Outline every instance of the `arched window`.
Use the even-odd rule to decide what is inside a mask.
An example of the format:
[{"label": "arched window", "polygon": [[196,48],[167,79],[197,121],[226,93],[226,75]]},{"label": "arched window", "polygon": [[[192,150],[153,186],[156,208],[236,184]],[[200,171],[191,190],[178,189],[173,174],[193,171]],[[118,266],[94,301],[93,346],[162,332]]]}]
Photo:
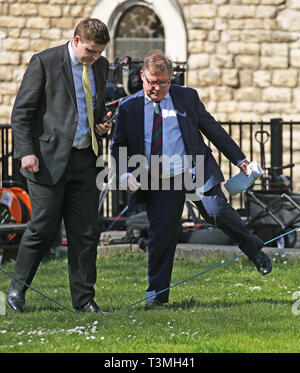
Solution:
[{"label": "arched window", "polygon": [[160,20],[153,10],[145,6],[137,5],[128,9],[123,13],[118,22],[115,29],[114,40],[114,58],[122,58],[126,56],[143,59],[147,52],[152,49],[160,49],[165,52],[164,30]]},{"label": "arched window", "polygon": [[104,54],[112,63],[117,57],[122,58],[128,56],[142,59],[147,51],[158,48],[162,50],[174,61],[187,61],[187,32],[182,9],[179,0],[98,0],[95,6],[91,16],[101,19],[108,27],[111,38],[108,48],[105,50]]}]

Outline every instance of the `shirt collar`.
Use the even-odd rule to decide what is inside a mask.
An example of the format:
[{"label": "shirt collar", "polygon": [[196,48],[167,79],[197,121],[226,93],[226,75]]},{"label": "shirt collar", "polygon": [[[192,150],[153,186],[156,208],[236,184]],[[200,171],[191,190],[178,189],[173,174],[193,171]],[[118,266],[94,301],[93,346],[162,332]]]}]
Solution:
[{"label": "shirt collar", "polygon": [[74,52],[71,44],[72,43],[72,39],[71,41],[69,41],[68,45],[68,49],[70,57],[72,67],[79,65],[80,65],[80,61],[79,60],[76,56]]},{"label": "shirt collar", "polygon": [[[154,103],[155,102],[150,99],[152,98],[149,98],[146,94],[145,92],[144,101],[145,105],[149,104],[150,102]],[[167,92],[167,93],[161,101],[161,102],[165,100],[167,100],[171,98],[170,93],[171,92]]]}]

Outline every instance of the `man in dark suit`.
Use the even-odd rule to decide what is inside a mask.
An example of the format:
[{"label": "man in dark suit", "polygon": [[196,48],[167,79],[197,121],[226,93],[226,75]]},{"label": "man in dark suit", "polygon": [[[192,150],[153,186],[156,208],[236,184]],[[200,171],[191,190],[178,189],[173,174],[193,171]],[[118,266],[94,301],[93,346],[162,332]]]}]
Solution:
[{"label": "man in dark suit", "polygon": [[[97,244],[99,240],[98,209],[99,192],[96,186],[96,157],[101,154],[101,136],[109,131],[111,124],[102,121],[106,113],[104,98],[105,87],[109,62],[101,55],[110,39],[106,26],[98,19],[86,18],[79,23],[74,32],[74,38],[67,44],[46,50],[33,56],[28,66],[14,104],[11,121],[15,145],[15,157],[21,160],[21,173],[27,178],[31,201],[32,217],[21,240],[15,265],[15,277],[30,285],[41,260],[51,247],[63,218],[66,229],[68,244],[68,264],[71,295],[73,306],[76,310],[84,312],[101,312],[100,307],[94,302],[96,275],[96,264]],[[8,292],[7,303],[12,310],[18,312],[24,312],[26,286],[13,278]],[[112,116],[110,111],[107,116]]]},{"label": "man in dark suit", "polygon": [[[226,132],[205,109],[204,105],[199,99],[197,92],[193,89],[171,84],[172,62],[159,51],[155,50],[146,55],[141,74],[144,88],[120,104],[111,147],[121,185],[125,185],[131,197],[144,202],[149,221],[148,274],[149,285],[146,293],[147,303],[155,304],[168,302],[169,292],[157,293],[170,286],[173,261],[180,229],[180,224],[187,188],[178,188],[178,180],[187,174],[194,172],[198,156],[202,154],[204,173],[202,180],[197,181],[197,190],[202,190],[199,199],[194,202],[199,209],[202,215],[235,239],[241,249],[254,263],[261,274],[265,275],[271,271],[271,262],[267,255],[262,251],[263,241],[246,230],[237,212],[228,204],[220,186],[224,178],[209,148],[203,140],[202,133],[232,162],[246,173],[248,162],[245,155]],[[138,180],[135,169],[120,170],[120,164],[124,164],[121,154],[122,148],[126,149],[128,158],[138,155],[145,155],[146,161],[142,162],[149,172],[146,179],[140,175]],[[193,160],[190,170],[185,161],[185,156],[190,156]],[[163,160],[153,167],[155,156]],[[170,159],[175,156],[175,162],[164,162],[164,157]],[[164,188],[165,180],[169,182],[170,188]],[[151,183],[156,176],[159,183]]]}]

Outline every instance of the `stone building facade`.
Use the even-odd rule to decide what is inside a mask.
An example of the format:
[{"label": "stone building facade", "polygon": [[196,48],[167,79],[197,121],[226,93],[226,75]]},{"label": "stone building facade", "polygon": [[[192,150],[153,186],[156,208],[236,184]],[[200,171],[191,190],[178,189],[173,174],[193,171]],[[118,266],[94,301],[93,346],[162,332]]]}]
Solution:
[{"label": "stone building facade", "polygon": [[[72,37],[73,29],[79,20],[87,16],[97,16],[113,28],[113,8],[122,10],[132,5],[141,4],[151,8],[162,21],[166,39],[166,51],[172,58],[179,58],[175,51],[184,49],[180,57],[187,60],[187,84],[197,89],[201,98],[219,121],[260,120],[268,120],[275,117],[296,121],[300,121],[300,0],[147,0],[143,1],[117,0],[0,0],[0,123],[9,123],[13,102],[27,64],[33,53],[65,42]],[[173,27],[172,33],[167,31]]]},{"label": "stone building facade", "polygon": [[189,55],[189,84],[193,82],[199,89],[199,95],[209,103],[209,109],[216,113],[219,120],[268,120],[275,117],[281,117],[286,120],[300,120],[300,82],[299,78],[300,60],[300,1],[264,0],[234,0],[230,1],[217,0],[205,2],[185,1],[186,7],[185,13],[188,27],[190,31],[188,47]]},{"label": "stone building facade", "polygon": [[[155,30],[141,20],[134,21],[136,14],[132,17],[127,36],[123,15],[138,5],[149,9],[148,20],[153,19],[153,13],[160,22],[158,40],[164,43],[166,53],[175,61],[187,61],[186,84],[197,89],[200,97],[217,120],[222,121],[268,121],[272,118],[282,118],[286,121],[300,121],[300,0],[56,0],[0,0],[0,124],[9,124],[12,106],[25,70],[32,55],[40,51],[66,42],[72,38],[74,27],[82,18],[90,16],[99,18],[107,24],[113,38],[105,54],[112,61],[116,56],[114,50],[120,37],[125,36],[125,43],[129,43],[131,33],[135,38],[144,37],[145,43],[147,37],[155,34]],[[300,147],[295,138],[296,153],[300,155]],[[124,44],[128,46],[130,55],[130,44]],[[123,29],[119,26],[123,22]]]}]

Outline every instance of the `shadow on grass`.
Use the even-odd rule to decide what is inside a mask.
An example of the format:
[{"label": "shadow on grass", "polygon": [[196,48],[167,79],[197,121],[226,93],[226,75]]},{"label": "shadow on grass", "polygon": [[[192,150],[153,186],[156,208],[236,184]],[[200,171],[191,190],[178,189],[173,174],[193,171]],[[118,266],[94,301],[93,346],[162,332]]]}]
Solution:
[{"label": "shadow on grass", "polygon": [[[61,307],[53,305],[47,305],[41,306],[32,304],[30,305],[26,305],[25,313],[42,312],[42,311],[53,312],[60,312],[65,310]],[[69,312],[71,313],[70,310]],[[65,311],[67,311],[66,309]]]},{"label": "shadow on grass", "polygon": [[247,300],[239,302],[233,301],[235,302],[230,302],[218,301],[218,300],[210,302],[203,302],[199,301],[192,297],[192,298],[185,299],[180,302],[174,302],[169,304],[164,307],[175,310],[180,309],[184,310],[185,309],[191,309],[196,307],[208,309],[212,308],[227,308],[236,307],[254,304],[258,304],[281,305],[292,305],[293,301],[285,300],[260,299],[258,300]]},{"label": "shadow on grass", "polygon": [[[183,300],[180,302],[174,302],[166,304],[160,307],[155,307],[151,310],[167,310],[174,311],[187,310],[196,308],[203,309],[208,309],[215,308],[213,309],[224,308],[239,307],[254,304],[264,304],[276,306],[281,305],[287,305],[291,306],[294,301],[284,300],[261,299],[257,300],[248,300],[237,302],[236,301],[230,302],[226,302],[219,300],[208,302],[202,302],[192,297]],[[65,311],[76,316],[81,315],[75,312],[74,313],[59,306],[48,304],[50,305],[43,305],[43,306],[31,304],[32,305],[26,305],[25,313],[33,313],[46,311],[47,312],[52,312],[57,313],[63,311]],[[110,315],[121,311],[125,311],[128,307],[121,307],[121,308],[106,310]],[[145,309],[144,304],[140,304],[129,308],[132,309],[134,308],[138,310]]]}]

